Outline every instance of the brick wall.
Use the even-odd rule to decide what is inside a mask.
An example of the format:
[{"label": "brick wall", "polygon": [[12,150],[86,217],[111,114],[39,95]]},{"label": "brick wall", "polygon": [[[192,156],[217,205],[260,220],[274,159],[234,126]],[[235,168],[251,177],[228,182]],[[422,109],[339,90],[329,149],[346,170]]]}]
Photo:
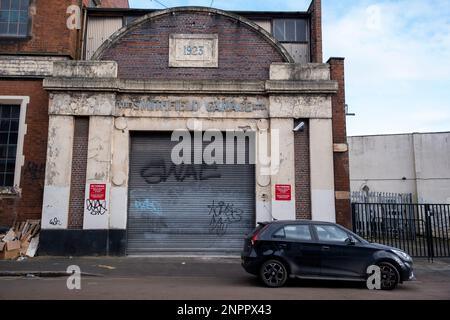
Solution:
[{"label": "brick wall", "polygon": [[[262,80],[269,78],[269,67],[272,62],[283,62],[282,55],[260,35],[247,27],[228,18],[220,15],[212,15],[202,12],[177,12],[176,15],[166,15],[155,20],[150,21],[129,32],[103,54],[101,60],[113,60],[118,62],[120,78],[129,79],[172,79],[183,80],[206,79],[231,80],[244,79]],[[219,34],[219,68],[169,68],[169,35],[178,33],[192,33]]]},{"label": "brick wall", "polygon": [[83,225],[84,207],[86,176],[87,165],[88,147],[89,123],[89,117],[76,117],[75,120],[73,154],[72,162],[71,185],[71,189],[69,206],[68,229],[82,229]]},{"label": "brick wall", "polygon": [[303,119],[296,121],[295,126],[301,122],[305,123],[304,131],[294,132],[295,178],[296,210],[296,219],[306,219],[311,220],[311,211],[310,176],[310,163],[309,140],[309,124],[307,119]]},{"label": "brick wall", "polygon": [[30,0],[30,15],[32,23],[31,32],[31,37],[24,39],[5,40],[5,39],[0,40],[0,54],[15,54],[20,53],[24,54],[28,53],[39,54],[63,55],[75,57],[76,51],[78,30],[69,30],[67,27],[67,19],[69,16],[66,12],[67,8],[72,4],[79,4],[79,0],[47,0],[43,1],[37,0]]},{"label": "brick wall", "polygon": [[28,219],[41,219],[43,192],[45,177],[45,167],[48,132],[48,94],[42,87],[42,80],[22,80],[0,80],[0,95],[23,96],[30,96],[30,102],[27,107],[26,121],[27,127],[27,132],[24,138],[24,166],[22,166],[20,187],[22,188],[22,196],[11,198],[0,197],[0,226],[10,226],[16,218],[21,221]]},{"label": "brick wall", "polygon": [[308,11],[311,15],[310,38],[311,36],[311,58],[312,62],[317,63],[323,63],[322,42],[322,17],[321,0],[313,0],[310,7]]},{"label": "brick wall", "polygon": [[[101,4],[100,7],[105,8],[129,8],[129,1],[127,0],[101,0]],[[83,0],[83,5],[88,6],[90,1],[88,0]]]},{"label": "brick wall", "polygon": [[[334,159],[335,189],[337,196],[335,201],[336,209],[336,219],[338,223],[349,228],[351,227],[350,183],[349,176],[349,156],[348,152],[334,152]],[[344,58],[331,58],[328,62],[331,68],[331,79],[337,81],[339,86],[338,92],[332,98],[332,104],[333,116],[332,120],[333,130],[333,143],[338,144],[347,144],[346,131],[345,96],[344,63]]]}]

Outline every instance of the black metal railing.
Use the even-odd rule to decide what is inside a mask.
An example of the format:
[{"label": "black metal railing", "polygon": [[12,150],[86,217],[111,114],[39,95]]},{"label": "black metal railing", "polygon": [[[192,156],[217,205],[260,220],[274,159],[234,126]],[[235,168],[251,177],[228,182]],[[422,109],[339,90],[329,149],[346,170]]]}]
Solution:
[{"label": "black metal railing", "polygon": [[450,204],[400,204],[378,203],[352,203],[353,231],[364,238],[371,242],[375,242],[399,248],[415,257],[426,257],[430,258],[439,257],[450,257]]}]

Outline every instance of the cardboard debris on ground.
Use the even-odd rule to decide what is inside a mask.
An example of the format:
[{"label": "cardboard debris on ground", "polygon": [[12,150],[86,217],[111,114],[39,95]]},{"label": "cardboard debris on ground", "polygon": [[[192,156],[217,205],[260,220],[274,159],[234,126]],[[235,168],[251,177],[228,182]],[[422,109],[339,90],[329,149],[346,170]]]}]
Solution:
[{"label": "cardboard debris on ground", "polygon": [[26,256],[30,257],[34,257],[38,248],[39,239],[39,235],[37,235],[37,236],[33,238],[29,244],[29,245],[26,252]]},{"label": "cardboard debris on ground", "polygon": [[12,228],[5,234],[0,236],[0,259],[16,259],[20,257],[34,257],[38,248],[40,225],[40,220],[26,220],[28,221],[14,223]]}]

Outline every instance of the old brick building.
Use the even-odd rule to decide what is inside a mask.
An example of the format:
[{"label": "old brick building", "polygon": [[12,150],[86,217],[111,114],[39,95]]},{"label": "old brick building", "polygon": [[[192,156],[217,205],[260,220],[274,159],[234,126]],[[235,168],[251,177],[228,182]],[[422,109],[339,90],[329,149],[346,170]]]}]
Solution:
[{"label": "old brick building", "polygon": [[[48,132],[48,94],[42,85],[43,78],[52,74],[52,62],[77,59],[81,54],[78,50],[81,32],[76,29],[67,29],[68,9],[70,5],[81,5],[81,0],[2,0],[0,10],[0,119],[1,123],[0,134],[0,228],[9,226],[16,220],[41,219]],[[119,1],[126,6],[126,1]]]},{"label": "old brick building", "polygon": [[[31,121],[25,137],[24,163],[16,165],[22,170],[22,193],[4,200],[2,219],[38,217],[42,214],[41,254],[123,254],[184,253],[219,254],[234,253],[240,249],[242,236],[261,220],[300,218],[333,221],[350,226],[348,159],[345,126],[344,59],[333,58],[324,64],[322,57],[321,0],[314,0],[308,10],[301,12],[227,12],[210,8],[190,7],[154,10],[105,8],[107,1],[86,2],[97,6],[87,10],[80,32],[66,30],[70,55],[53,57],[58,60],[35,81],[45,103],[39,127],[46,134],[28,137]],[[227,140],[229,133],[233,134],[231,146],[242,137],[244,148],[234,150],[244,161],[206,163],[203,158],[198,162],[196,150],[204,155],[209,146],[206,141]],[[174,165],[173,152],[177,147],[172,134],[186,131],[193,141],[188,160]],[[27,156],[27,144],[41,150],[39,161],[27,165],[34,153]],[[25,201],[27,195],[35,197],[36,207],[29,208],[31,201]],[[259,156],[265,150],[270,161],[260,161]],[[228,159],[229,149],[224,148],[218,153]],[[194,143],[199,134],[204,139],[199,146]],[[11,69],[7,62],[0,71]],[[40,194],[31,190],[39,187]]]}]

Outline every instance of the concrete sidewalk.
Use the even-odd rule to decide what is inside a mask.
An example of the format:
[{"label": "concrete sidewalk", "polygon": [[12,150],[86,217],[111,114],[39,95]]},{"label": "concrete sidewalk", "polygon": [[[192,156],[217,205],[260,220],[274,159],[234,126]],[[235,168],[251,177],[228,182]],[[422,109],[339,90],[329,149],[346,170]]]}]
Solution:
[{"label": "concrete sidewalk", "polygon": [[[57,273],[66,272],[68,266],[75,265],[79,266],[82,273],[107,277],[164,276],[217,276],[235,273],[242,270],[239,258],[231,257],[47,257],[38,257],[30,258],[20,261],[0,260],[0,274],[13,273],[21,274],[25,272],[40,272]],[[450,258],[443,258],[437,259],[431,262],[426,259],[417,259],[414,259],[414,268],[416,272],[422,273],[438,273],[450,276]]]},{"label": "concrete sidewalk", "polygon": [[68,266],[75,265],[79,266],[82,273],[92,275],[109,277],[166,276],[217,276],[227,274],[231,274],[241,271],[240,258],[210,257],[35,257],[20,261],[0,260],[0,275],[13,275],[14,272],[18,275],[28,272],[31,273],[40,273],[44,272],[53,273],[59,273],[66,272]]}]

